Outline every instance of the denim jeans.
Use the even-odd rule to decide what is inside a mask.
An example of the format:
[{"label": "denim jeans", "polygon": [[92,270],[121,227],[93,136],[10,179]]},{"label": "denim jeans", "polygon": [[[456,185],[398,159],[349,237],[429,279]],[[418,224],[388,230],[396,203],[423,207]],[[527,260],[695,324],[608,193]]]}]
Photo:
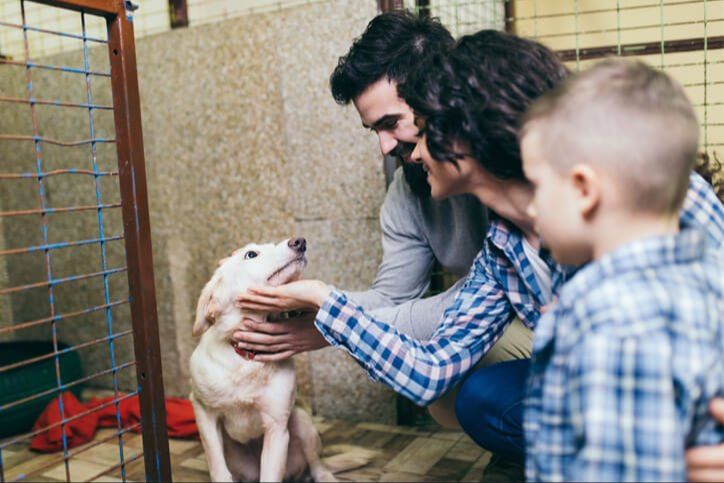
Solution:
[{"label": "denim jeans", "polygon": [[456,400],[456,415],[464,431],[478,444],[486,449],[503,457],[524,462],[525,449],[523,429],[523,409],[526,379],[530,365],[530,359],[520,359],[495,364],[475,370],[462,384]]}]

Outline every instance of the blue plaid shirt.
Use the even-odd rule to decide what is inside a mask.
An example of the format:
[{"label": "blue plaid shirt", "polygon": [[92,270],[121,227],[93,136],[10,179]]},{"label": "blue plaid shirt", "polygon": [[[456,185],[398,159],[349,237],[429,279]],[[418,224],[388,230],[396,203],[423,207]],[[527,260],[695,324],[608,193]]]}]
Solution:
[{"label": "blue plaid shirt", "polygon": [[536,329],[525,410],[526,476],[528,481],[685,481],[684,454],[686,446],[717,444],[724,441],[724,426],[716,423],[707,410],[710,398],[724,394],[724,248],[707,245],[704,233],[690,228],[676,235],[650,237],[630,243],[609,253],[580,270],[562,289],[555,307],[541,317]]},{"label": "blue plaid shirt", "polygon": [[[347,351],[368,373],[373,380],[381,381],[420,405],[427,405],[441,396],[489,351],[516,315],[531,329],[535,328],[543,306],[547,303],[538,284],[531,264],[523,250],[523,233],[509,222],[491,213],[489,230],[481,251],[474,262],[467,280],[453,304],[447,309],[437,330],[428,341],[419,341],[400,333],[384,322],[373,318],[340,291],[333,290],[317,314],[315,325],[328,342]],[[724,208],[708,184],[696,174],[692,174],[689,190],[681,214],[681,226],[695,226],[704,229],[714,243],[724,243]],[[540,255],[552,270],[552,293],[556,295],[566,279],[568,273],[544,252]]]}]

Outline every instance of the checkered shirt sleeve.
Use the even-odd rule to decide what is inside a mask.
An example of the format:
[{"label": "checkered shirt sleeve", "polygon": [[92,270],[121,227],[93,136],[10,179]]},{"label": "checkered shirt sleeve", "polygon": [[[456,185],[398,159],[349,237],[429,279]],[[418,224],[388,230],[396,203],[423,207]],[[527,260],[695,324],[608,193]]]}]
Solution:
[{"label": "checkered shirt sleeve", "polygon": [[493,278],[489,267],[484,264],[485,260],[491,261],[484,248],[476,259],[467,282],[458,294],[453,305],[446,310],[443,322],[428,341],[418,341],[400,333],[388,324],[374,318],[352,302],[342,293],[336,290],[332,292],[318,313],[315,324],[324,337],[334,346],[343,348],[366,370],[372,379],[385,383],[396,391],[420,405],[427,405],[441,396],[467,372],[496,342],[512,319],[513,314],[504,290]]}]

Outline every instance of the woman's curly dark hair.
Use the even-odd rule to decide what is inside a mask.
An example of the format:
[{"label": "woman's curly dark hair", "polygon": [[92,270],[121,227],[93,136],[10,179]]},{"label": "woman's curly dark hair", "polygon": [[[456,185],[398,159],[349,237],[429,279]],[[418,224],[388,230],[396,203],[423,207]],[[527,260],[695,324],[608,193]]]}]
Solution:
[{"label": "woman's curly dark hair", "polygon": [[722,165],[718,158],[716,152],[712,152],[712,156],[709,156],[707,152],[702,152],[697,155],[695,167],[695,171],[705,179],[712,187],[715,193],[720,200],[724,201],[724,174],[722,171]]},{"label": "woman's curly dark hair", "polygon": [[[483,30],[475,34],[462,37],[451,52],[433,56],[398,86],[399,94],[425,122],[424,131],[428,148],[433,159],[455,163],[465,154],[470,154],[490,173],[502,179],[524,179],[518,140],[519,120],[530,104],[537,98],[551,89],[570,74],[554,52],[537,42],[494,30]],[[456,141],[469,146],[470,153],[457,152],[453,147]]]}]

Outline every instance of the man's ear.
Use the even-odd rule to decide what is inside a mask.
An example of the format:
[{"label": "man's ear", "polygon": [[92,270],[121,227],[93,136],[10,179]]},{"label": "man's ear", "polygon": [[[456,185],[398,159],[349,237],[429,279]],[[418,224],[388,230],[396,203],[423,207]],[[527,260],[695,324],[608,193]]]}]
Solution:
[{"label": "man's ear", "polygon": [[215,321],[219,311],[213,293],[220,280],[212,279],[204,286],[197,304],[196,315],[191,334],[195,337],[201,336]]},{"label": "man's ear", "polygon": [[585,219],[590,219],[597,209],[600,204],[602,191],[601,186],[602,180],[598,173],[588,165],[582,164],[578,164],[573,167],[570,172],[570,178],[577,196],[577,206],[581,216]]}]

